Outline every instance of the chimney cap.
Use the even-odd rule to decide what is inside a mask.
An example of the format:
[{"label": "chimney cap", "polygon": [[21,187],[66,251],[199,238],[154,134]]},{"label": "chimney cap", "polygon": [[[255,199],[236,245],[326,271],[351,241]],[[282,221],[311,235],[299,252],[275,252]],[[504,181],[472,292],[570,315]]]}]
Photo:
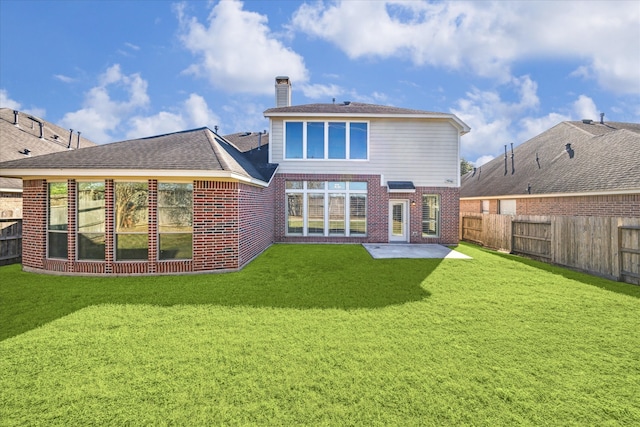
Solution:
[{"label": "chimney cap", "polygon": [[276,78],[275,79],[277,84],[286,84],[290,82],[290,80],[288,76],[276,76]]}]

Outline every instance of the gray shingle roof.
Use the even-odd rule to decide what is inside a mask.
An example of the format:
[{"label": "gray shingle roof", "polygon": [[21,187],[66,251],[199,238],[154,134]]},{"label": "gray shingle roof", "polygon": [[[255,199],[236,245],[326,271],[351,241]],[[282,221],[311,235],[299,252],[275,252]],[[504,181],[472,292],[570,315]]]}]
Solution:
[{"label": "gray shingle roof", "polygon": [[[527,195],[529,184],[532,194],[575,193],[617,191],[625,191],[636,192],[640,191],[640,124],[615,122],[586,124],[580,121],[561,123],[516,147],[514,151],[514,172],[512,173],[511,153],[510,146],[507,155],[507,171],[505,175],[505,159],[502,155],[462,177],[460,193],[460,197],[487,197],[511,195]],[[573,158],[568,154],[573,150]],[[569,152],[566,145],[570,143]]]},{"label": "gray shingle roof", "polygon": [[[18,112],[18,127],[15,123],[14,110],[9,108],[0,108],[0,162],[34,157],[57,152],[68,152],[70,130],[61,127],[29,114]],[[22,190],[22,181],[18,179],[0,177],[0,189]],[[95,146],[96,144],[80,135],[80,148]],[[71,148],[76,150],[78,143],[78,134],[74,131],[71,142]],[[43,126],[44,139],[40,139],[40,122]],[[28,152],[28,156],[23,153]]]},{"label": "gray shingle roof", "polygon": [[393,115],[437,115],[442,113],[432,112],[387,106],[354,102],[348,104],[344,103],[326,104],[310,104],[285,107],[272,108],[268,109],[264,112],[265,116],[280,113],[287,113],[334,114]]},{"label": "gray shingle roof", "polygon": [[143,170],[192,171],[196,176],[199,171],[225,171],[267,182],[271,176],[266,176],[235,146],[207,128],[200,128],[180,132],[89,147],[81,150],[63,152],[32,158],[12,161],[0,164],[0,169],[5,175],[10,174],[10,169],[35,170],[59,169],[82,170]]}]

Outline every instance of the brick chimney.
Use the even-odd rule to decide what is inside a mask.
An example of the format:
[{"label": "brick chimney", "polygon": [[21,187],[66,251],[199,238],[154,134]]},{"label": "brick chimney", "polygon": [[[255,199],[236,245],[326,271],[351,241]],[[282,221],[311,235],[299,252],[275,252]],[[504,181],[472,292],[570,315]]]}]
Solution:
[{"label": "brick chimney", "polygon": [[287,107],[291,106],[291,85],[290,80],[288,76],[277,76],[275,80],[276,107]]}]

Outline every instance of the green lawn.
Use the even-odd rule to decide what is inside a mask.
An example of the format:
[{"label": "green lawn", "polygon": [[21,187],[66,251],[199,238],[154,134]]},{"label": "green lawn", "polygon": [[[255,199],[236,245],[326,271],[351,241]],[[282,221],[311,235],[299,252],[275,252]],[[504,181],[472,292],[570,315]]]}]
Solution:
[{"label": "green lawn", "polygon": [[0,267],[0,425],[433,425],[532,425],[621,426],[640,425],[640,287],[614,282],[464,244],[457,248],[473,260],[374,260],[358,245],[274,245],[240,273],[157,277],[97,278],[34,275],[22,272],[19,266]]}]

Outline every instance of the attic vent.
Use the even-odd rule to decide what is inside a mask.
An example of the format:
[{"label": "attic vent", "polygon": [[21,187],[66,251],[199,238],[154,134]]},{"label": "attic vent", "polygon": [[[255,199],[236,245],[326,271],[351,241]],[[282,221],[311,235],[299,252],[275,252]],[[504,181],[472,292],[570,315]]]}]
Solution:
[{"label": "attic vent", "polygon": [[593,124],[593,120],[589,119],[584,119],[581,121],[585,124]]},{"label": "attic vent", "polygon": [[351,101],[345,101],[342,103],[346,106],[350,105],[351,103]]}]

